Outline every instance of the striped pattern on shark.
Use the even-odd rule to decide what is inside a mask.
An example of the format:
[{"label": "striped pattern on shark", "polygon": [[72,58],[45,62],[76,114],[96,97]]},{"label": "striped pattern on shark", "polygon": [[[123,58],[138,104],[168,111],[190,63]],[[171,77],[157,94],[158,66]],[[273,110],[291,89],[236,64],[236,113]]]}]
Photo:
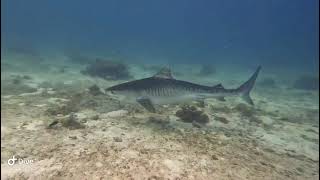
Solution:
[{"label": "striped pattern on shark", "polygon": [[151,112],[155,112],[154,104],[169,104],[183,102],[192,100],[196,100],[210,98],[215,98],[223,100],[224,97],[229,96],[241,96],[248,104],[254,105],[254,104],[250,96],[250,92],[254,85],[258,75],[261,68],[260,65],[252,76],[244,83],[236,89],[226,89],[220,84],[213,86],[206,86],[193,83],[176,79],[172,77],[170,69],[166,68],[161,69],[158,73],[151,77],[132,81],[123,83],[107,88],[106,90],[110,95],[114,95],[119,96],[121,100],[136,101],[144,107]]}]

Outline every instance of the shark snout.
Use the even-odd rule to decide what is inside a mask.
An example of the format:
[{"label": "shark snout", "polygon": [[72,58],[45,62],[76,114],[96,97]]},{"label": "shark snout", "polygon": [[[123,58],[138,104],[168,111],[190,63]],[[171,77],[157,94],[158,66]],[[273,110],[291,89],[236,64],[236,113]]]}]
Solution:
[{"label": "shark snout", "polygon": [[125,98],[119,91],[111,90],[107,90],[106,93],[109,97],[120,100],[123,100]]}]

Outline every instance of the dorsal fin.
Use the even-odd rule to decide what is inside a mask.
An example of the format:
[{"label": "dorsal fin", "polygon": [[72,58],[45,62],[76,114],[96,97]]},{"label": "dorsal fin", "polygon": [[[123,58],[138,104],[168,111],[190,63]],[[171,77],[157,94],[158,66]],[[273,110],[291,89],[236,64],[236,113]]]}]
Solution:
[{"label": "dorsal fin", "polygon": [[219,88],[224,89],[224,88],[221,83],[218,84],[213,86],[212,88]]},{"label": "dorsal fin", "polygon": [[157,73],[152,77],[158,78],[171,79],[173,79],[173,76],[172,76],[170,68],[166,67],[163,68]]}]

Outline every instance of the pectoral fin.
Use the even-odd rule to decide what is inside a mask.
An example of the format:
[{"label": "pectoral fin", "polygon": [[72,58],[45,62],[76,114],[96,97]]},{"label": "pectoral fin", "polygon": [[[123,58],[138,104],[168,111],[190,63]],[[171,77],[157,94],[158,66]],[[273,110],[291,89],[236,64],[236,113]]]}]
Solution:
[{"label": "pectoral fin", "polygon": [[150,99],[150,98],[144,96],[142,97],[138,97],[136,100],[139,104],[143,106],[144,108],[150,112],[155,113],[156,111],[152,102]]}]

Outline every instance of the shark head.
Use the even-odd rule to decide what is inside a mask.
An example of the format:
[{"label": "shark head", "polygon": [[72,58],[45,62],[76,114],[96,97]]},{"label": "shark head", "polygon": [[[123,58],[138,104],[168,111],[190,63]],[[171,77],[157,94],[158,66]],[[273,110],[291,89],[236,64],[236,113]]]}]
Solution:
[{"label": "shark head", "polygon": [[124,91],[120,89],[119,90],[116,86],[112,86],[112,87],[105,89],[106,94],[111,97],[116,99],[123,100],[124,100],[126,95]]},{"label": "shark head", "polygon": [[116,85],[105,89],[107,95],[108,95],[113,98],[117,99],[121,101],[130,101],[135,100],[135,92],[130,89],[127,88],[121,84],[120,85]]}]

